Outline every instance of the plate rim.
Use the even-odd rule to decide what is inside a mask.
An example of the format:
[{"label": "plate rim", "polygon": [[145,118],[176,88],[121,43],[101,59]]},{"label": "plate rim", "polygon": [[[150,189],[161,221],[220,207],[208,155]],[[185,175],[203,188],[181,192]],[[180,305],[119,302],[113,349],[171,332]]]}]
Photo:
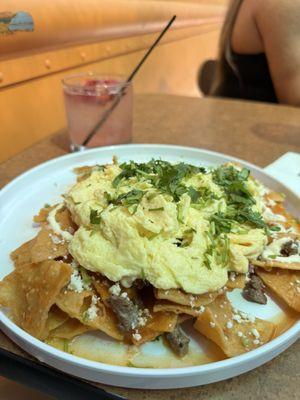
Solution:
[{"label": "plate rim", "polygon": [[0,310],[0,325],[3,325],[19,337],[34,346],[36,349],[41,350],[63,361],[71,362],[79,367],[83,367],[95,370],[102,370],[109,373],[114,373],[118,375],[124,375],[134,377],[164,377],[189,376],[212,371],[217,372],[225,369],[229,367],[237,367],[245,362],[249,362],[255,359],[259,356],[263,356],[270,353],[288,340],[299,339],[300,335],[300,321],[298,321],[289,329],[274,339],[256,349],[234,357],[199,365],[185,367],[165,368],[147,368],[120,366],[87,359],[65,352],[43,342],[28,333],[18,326],[6,316],[4,312]]},{"label": "plate rim", "polygon": [[[289,341],[294,342],[300,338],[300,320],[286,331],[271,341],[256,349],[238,356],[221,360],[193,366],[169,368],[145,368],[114,365],[87,359],[64,352],[37,339],[19,327],[0,309],[0,326],[8,330],[13,334],[8,337],[17,336],[20,340],[25,341],[36,349],[63,362],[67,362],[82,368],[130,377],[144,378],[146,377],[153,378],[158,377],[162,378],[183,376],[192,376],[212,371],[217,372],[230,367],[235,368],[244,363],[250,362],[256,359],[260,356],[266,356]],[[262,173],[281,185],[291,194],[297,197],[293,191],[287,187],[262,168],[252,163],[230,155],[198,147],[184,146],[171,144],[141,143],[128,144],[107,146],[87,150],[80,152],[62,155],[41,163],[25,171],[14,178],[0,189],[0,199],[8,191],[14,188],[24,178],[38,170],[54,164],[59,160],[71,159],[75,159],[83,153],[93,156],[94,154],[111,151],[116,151],[129,148],[137,149],[141,148],[166,150],[171,149],[175,150],[199,152],[218,157],[225,157],[230,159],[235,162],[240,162],[247,165],[251,168]]]}]

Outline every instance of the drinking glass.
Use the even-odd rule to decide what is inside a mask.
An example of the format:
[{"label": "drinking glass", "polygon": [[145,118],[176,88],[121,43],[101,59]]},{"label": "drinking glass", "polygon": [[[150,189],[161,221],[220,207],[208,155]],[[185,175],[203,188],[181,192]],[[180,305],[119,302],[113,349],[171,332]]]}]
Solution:
[{"label": "drinking glass", "polygon": [[[67,77],[62,81],[67,119],[72,151],[79,151],[87,148],[130,142],[132,134],[132,119],[133,93],[132,84],[127,82],[125,76],[115,75],[101,75],[93,73],[83,73]],[[93,130],[94,134],[86,144],[85,141]],[[115,108],[110,112],[112,105]]]}]

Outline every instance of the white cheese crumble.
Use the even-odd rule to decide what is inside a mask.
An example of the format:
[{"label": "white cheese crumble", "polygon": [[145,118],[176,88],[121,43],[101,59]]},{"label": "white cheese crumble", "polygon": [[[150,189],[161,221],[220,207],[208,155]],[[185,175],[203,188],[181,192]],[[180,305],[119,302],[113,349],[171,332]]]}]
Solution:
[{"label": "white cheese crumble", "polygon": [[142,337],[139,333],[135,333],[133,334],[132,335],[133,339],[137,340],[135,341],[139,341],[143,338]]},{"label": "white cheese crumble", "polygon": [[130,288],[132,285],[135,279],[135,277],[130,277],[131,276],[127,277],[123,277],[121,280],[121,284],[126,288]]},{"label": "white cheese crumble", "polygon": [[91,304],[89,308],[85,311],[84,316],[85,319],[90,320],[94,320],[97,316],[98,309],[97,304],[97,300],[98,302],[97,296],[93,295],[91,300]]},{"label": "white cheese crumble", "polygon": [[67,288],[72,291],[75,291],[76,293],[80,293],[84,290],[86,289],[86,290],[90,289],[90,284],[86,282],[84,282],[78,269],[78,264],[74,259],[71,263],[71,265],[73,268],[72,274],[71,275],[70,282]]},{"label": "white cheese crumble", "polygon": [[241,312],[239,314],[238,310],[234,309],[235,310],[233,315],[232,318],[235,321],[239,324],[246,323],[251,322],[249,323],[254,323],[255,321],[255,317],[251,315],[245,314],[247,313]]},{"label": "white cheese crumble", "polygon": [[68,288],[69,290],[74,291],[77,293],[81,293],[84,289],[84,286],[83,281],[80,274],[78,270],[74,268],[72,272],[70,283],[69,282]]},{"label": "white cheese crumble", "polygon": [[119,284],[120,283],[117,283],[113,285],[109,288],[109,292],[113,295],[119,296],[121,292],[121,288]]},{"label": "white cheese crumble", "polygon": [[141,310],[141,309],[138,311],[137,326],[145,326],[150,315],[150,313],[148,309],[145,309]]},{"label": "white cheese crumble", "polygon": [[213,328],[217,325],[213,322],[210,322],[210,326]]},{"label": "white cheese crumble", "polygon": [[193,308],[195,307],[195,297],[191,295],[189,298],[189,302],[192,309]]},{"label": "white cheese crumble", "polygon": [[256,339],[257,339],[261,336],[260,335],[256,328],[253,328],[251,331],[251,332]]},{"label": "white cheese crumble", "polygon": [[56,234],[60,235],[67,241],[71,241],[73,237],[73,235],[72,235],[67,231],[62,230],[58,222],[57,222],[55,217],[58,210],[60,210],[64,205],[65,204],[61,203],[59,204],[51,210],[47,218],[47,220],[52,229]]},{"label": "white cheese crumble", "polygon": [[233,324],[232,321],[228,321],[226,325],[226,326],[228,329],[232,329],[233,328]]}]

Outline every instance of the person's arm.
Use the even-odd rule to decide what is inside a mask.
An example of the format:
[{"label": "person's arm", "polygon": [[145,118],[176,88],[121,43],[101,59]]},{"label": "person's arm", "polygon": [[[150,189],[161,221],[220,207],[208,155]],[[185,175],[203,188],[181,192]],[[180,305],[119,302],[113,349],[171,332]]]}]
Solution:
[{"label": "person's arm", "polygon": [[257,27],[263,41],[264,50],[268,61],[272,79],[278,100],[282,103],[296,106],[300,106],[300,0],[265,0],[263,1],[257,1],[254,16]]}]

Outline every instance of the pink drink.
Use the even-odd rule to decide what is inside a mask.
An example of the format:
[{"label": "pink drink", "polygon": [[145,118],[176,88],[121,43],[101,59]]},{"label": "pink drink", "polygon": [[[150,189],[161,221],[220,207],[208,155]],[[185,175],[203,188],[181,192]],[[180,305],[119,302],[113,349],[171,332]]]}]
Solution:
[{"label": "pink drink", "polygon": [[68,125],[68,129],[71,141],[71,149],[75,151],[84,149],[83,143],[89,134],[118,98],[119,102],[112,112],[105,121],[96,131],[94,135],[85,147],[95,147],[123,143],[131,141],[132,127],[132,85],[120,77],[106,77],[89,74],[81,74],[63,79],[64,96]]}]

